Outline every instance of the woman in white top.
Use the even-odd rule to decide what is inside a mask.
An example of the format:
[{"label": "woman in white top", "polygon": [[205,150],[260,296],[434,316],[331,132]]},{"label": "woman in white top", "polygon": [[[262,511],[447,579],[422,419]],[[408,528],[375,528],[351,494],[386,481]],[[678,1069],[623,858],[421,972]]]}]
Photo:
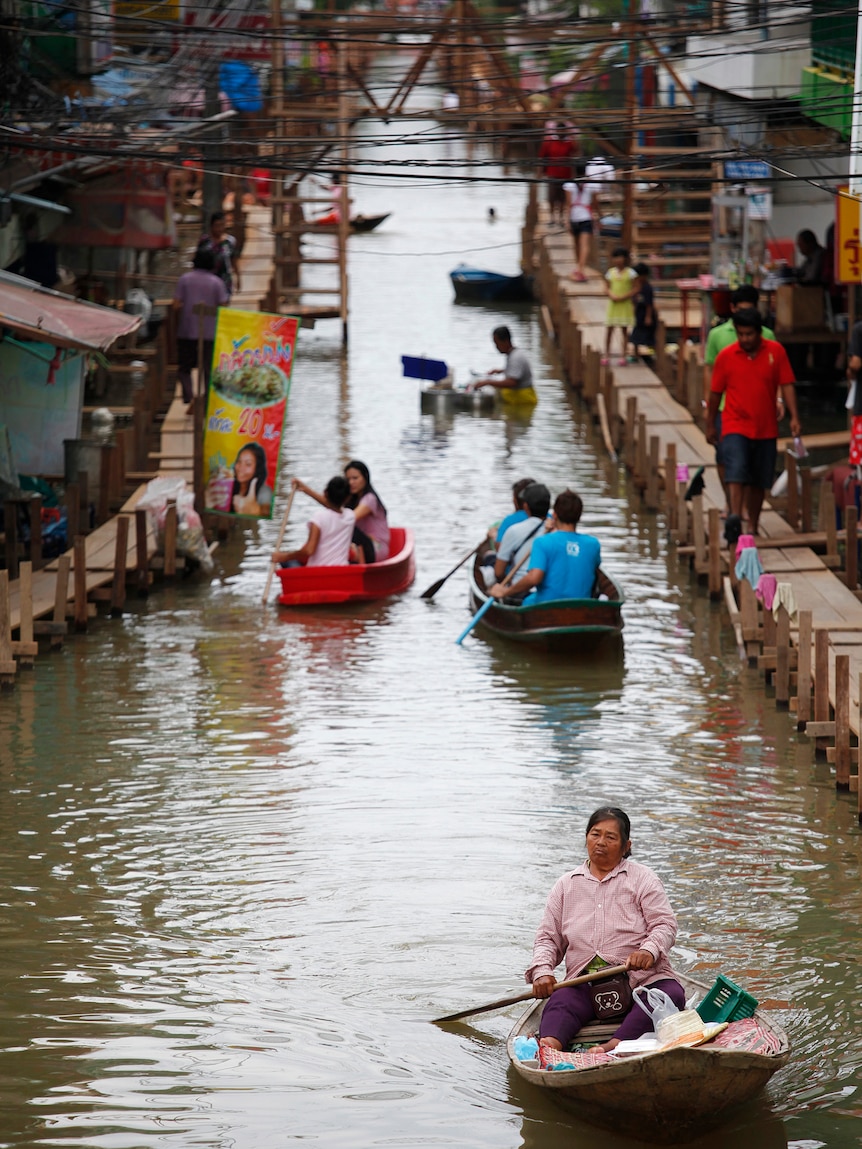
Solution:
[{"label": "woman in white top", "polygon": [[339,566],[348,564],[351,541],[355,524],[354,512],[344,506],[350,495],[350,487],[345,477],[339,474],[329,481],[323,494],[318,493],[296,478],[292,479],[292,488],[308,495],[321,504],[321,510],[315,512],[309,521],[308,537],[304,545],[296,550],[287,552],[275,551],[271,560],[284,566]]},{"label": "woman in white top", "polygon": [[573,237],[576,266],[570,276],[577,282],[586,282],[586,269],[590,254],[593,230],[593,197],[595,193],[595,185],[585,180],[585,165],[583,161],[577,161],[575,165],[575,180],[563,184],[571,232]]}]

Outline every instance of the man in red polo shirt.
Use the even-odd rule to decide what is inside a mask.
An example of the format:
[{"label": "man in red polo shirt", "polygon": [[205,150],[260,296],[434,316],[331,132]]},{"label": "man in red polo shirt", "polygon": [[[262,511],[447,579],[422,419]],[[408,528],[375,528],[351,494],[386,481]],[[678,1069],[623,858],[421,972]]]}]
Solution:
[{"label": "man in red polo shirt", "polygon": [[572,162],[578,150],[573,142],[564,138],[566,125],[561,122],[556,124],[556,130],[545,137],[539,149],[539,159],[544,161],[543,171],[547,182],[547,201],[552,221],[562,224],[564,220],[565,194],[562,186],[572,178]]},{"label": "man in red polo shirt", "polygon": [[778,429],[776,402],[779,386],[790,418],[791,435],[797,436],[801,432],[794,385],[795,378],[783,347],[776,341],[762,338],[762,318],[755,308],[741,308],[732,315],[738,341],[723,349],[715,360],[706,420],[706,438],[713,445],[717,438],[715,421],[722,393],[726,394],[722,423],[721,444],[731,513],[726,520],[725,536],[729,544],[735,543],[742,529],[742,507],[747,506],[751,533],[757,533],[764,492],[772,486],[775,471]]}]

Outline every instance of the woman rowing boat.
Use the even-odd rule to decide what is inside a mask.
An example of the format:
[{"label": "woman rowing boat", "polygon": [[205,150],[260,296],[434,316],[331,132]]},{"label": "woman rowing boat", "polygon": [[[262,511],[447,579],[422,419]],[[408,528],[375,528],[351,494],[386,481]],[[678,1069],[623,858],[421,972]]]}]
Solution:
[{"label": "woman rowing boat", "polygon": [[[557,1050],[566,1049],[582,1027],[595,1019],[622,1021],[612,1038],[602,1046],[607,1052],[623,1040],[636,1039],[651,1029],[651,1020],[643,1010],[632,1007],[632,989],[645,984],[665,991],[680,1011],[685,1007],[685,991],[674,976],[667,956],[676,938],[677,923],[660,880],[653,871],[631,859],[630,820],[624,811],[615,807],[601,807],[589,817],[586,834],[587,861],[559,879],[552,889],[534,943],[532,963],[525,976],[537,998],[550,998],[542,1013],[539,1043]],[[629,971],[615,987],[608,981],[553,990],[557,983],[552,970],[565,958],[567,979],[611,965],[625,965]]]}]

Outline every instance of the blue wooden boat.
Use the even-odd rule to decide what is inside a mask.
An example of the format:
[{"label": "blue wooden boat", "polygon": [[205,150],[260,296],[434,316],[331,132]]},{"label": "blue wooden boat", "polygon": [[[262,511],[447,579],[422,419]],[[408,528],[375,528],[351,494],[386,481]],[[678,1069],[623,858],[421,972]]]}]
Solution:
[{"label": "blue wooden boat", "polygon": [[510,276],[495,272],[478,269],[462,264],[450,273],[456,300],[470,302],[525,302],[534,300],[532,278],[521,274]]}]

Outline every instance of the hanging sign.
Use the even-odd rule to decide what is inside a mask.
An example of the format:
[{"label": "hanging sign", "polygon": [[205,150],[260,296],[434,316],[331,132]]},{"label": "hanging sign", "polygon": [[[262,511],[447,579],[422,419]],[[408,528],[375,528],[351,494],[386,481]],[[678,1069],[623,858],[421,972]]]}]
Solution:
[{"label": "hanging sign", "polygon": [[848,186],[839,187],[836,199],[836,214],[835,245],[836,261],[835,274],[836,282],[844,284],[856,284],[862,282],[862,247],[860,247],[860,211],[862,207],[862,201],[856,197],[851,195]]},{"label": "hanging sign", "polygon": [[204,428],[203,455],[204,504],[207,511],[251,518],[271,518],[278,469],[280,448],[284,428],[299,319],[266,313],[219,308]]}]

